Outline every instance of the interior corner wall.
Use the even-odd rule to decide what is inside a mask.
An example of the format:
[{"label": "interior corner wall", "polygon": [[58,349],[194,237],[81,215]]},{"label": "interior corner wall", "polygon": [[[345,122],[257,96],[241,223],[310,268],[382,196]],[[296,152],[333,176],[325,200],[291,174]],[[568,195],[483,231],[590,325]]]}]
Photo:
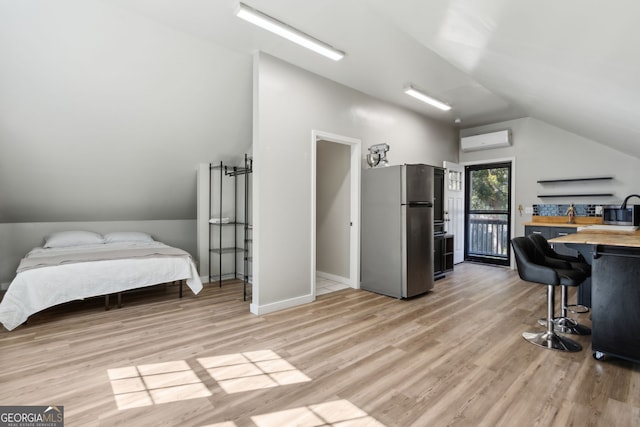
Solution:
[{"label": "interior corner wall", "polygon": [[[535,204],[566,204],[570,203],[589,204],[618,204],[629,194],[640,194],[640,159],[627,155],[595,141],[588,139],[533,118],[525,118],[462,130],[460,137],[506,129],[512,129],[513,143],[511,147],[471,152],[460,152],[460,162],[467,164],[483,162],[495,159],[515,158],[515,206],[529,207]],[[594,181],[588,183],[538,184],[537,180],[600,176],[614,176],[614,180]],[[566,193],[613,193],[614,197],[540,198],[536,195],[544,193],[557,194]],[[524,235],[524,223],[531,221],[531,214],[519,213],[516,208],[514,236]]]},{"label": "interior corner wall", "polygon": [[211,163],[199,163],[197,173],[197,212],[196,227],[197,231],[196,235],[197,257],[199,264],[198,270],[202,281],[205,283],[209,281],[210,263],[210,244],[211,226],[210,222],[211,196],[211,178],[210,180],[211,167]]},{"label": "interior corner wall", "polygon": [[429,119],[416,113],[382,101],[299,68],[263,53],[254,56],[254,202],[254,291],[251,312],[259,314],[312,301],[315,297],[311,281],[311,180],[310,171],[312,129],[362,140],[363,152],[370,145],[384,142],[390,145],[389,164],[418,163],[441,165],[444,160],[458,162],[458,131],[452,126]]}]

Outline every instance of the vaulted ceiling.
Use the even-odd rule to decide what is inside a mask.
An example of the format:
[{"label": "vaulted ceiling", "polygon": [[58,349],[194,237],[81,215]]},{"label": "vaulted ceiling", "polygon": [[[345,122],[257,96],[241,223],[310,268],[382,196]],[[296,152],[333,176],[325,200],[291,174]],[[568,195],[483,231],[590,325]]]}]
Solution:
[{"label": "vaulted ceiling", "polygon": [[[462,128],[530,116],[599,142],[636,157],[640,156],[640,27],[637,22],[640,11],[640,3],[632,0],[612,0],[605,2],[593,0],[531,1],[496,0],[330,0],[314,1],[286,0],[245,0],[246,4],[347,52],[343,61],[333,62],[279,38],[235,17],[236,0],[104,0],[181,30],[212,41],[229,49],[248,54],[260,50],[308,70],[381,99],[404,106],[436,119],[452,123],[458,118]],[[435,110],[404,94],[402,89],[410,82],[454,107],[449,113]]]}]

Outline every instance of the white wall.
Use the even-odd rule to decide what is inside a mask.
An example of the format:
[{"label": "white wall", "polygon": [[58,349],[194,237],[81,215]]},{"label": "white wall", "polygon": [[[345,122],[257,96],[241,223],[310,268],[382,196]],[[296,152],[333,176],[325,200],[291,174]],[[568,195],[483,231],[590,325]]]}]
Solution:
[{"label": "white wall", "polygon": [[252,57],[233,52],[200,38],[179,31],[109,2],[94,0],[26,0],[0,2],[0,175],[0,283],[10,282],[21,257],[53,230],[78,226],[98,231],[125,226],[129,229],[149,230],[162,240],[196,254],[196,167],[200,162],[238,161],[251,144]]},{"label": "white wall", "polygon": [[391,164],[422,163],[441,165],[443,160],[458,161],[457,131],[451,126],[433,121],[407,110],[386,103],[298,68],[265,54],[256,54],[254,66],[254,243],[254,291],[251,309],[253,313],[262,313],[310,301],[314,298],[311,287],[311,178],[310,173],[311,147],[311,133],[313,129],[362,140],[363,152],[370,145],[385,142],[390,145],[389,159]]},{"label": "white wall", "polygon": [[316,271],[349,280],[350,274],[350,181],[350,147],[346,145],[324,141],[319,141],[317,147],[317,158],[316,205],[317,209],[316,220],[316,239],[317,243],[316,262]]},{"label": "white wall", "polygon": [[[572,202],[578,204],[593,203],[597,204],[620,203],[627,194],[640,194],[640,160],[593,141],[532,118],[526,118],[462,130],[460,135],[465,136],[505,129],[513,129],[513,143],[512,147],[473,152],[460,152],[460,162],[471,163],[494,159],[515,158],[515,206],[521,205],[527,207],[536,204],[555,204]],[[611,181],[598,181],[567,184],[540,185],[537,180],[596,176],[608,176],[616,177]],[[538,198],[536,195],[546,193],[556,194],[568,191],[572,193],[607,192],[615,193],[615,197],[577,198]],[[531,220],[531,216],[523,212],[521,216],[516,209],[514,236],[524,235],[523,223]]]},{"label": "white wall", "polygon": [[196,219],[196,165],[201,162],[238,159],[251,144],[251,57],[233,52],[200,38],[179,31],[109,2],[94,0],[27,0],[0,2],[0,197],[0,222],[25,222]]}]

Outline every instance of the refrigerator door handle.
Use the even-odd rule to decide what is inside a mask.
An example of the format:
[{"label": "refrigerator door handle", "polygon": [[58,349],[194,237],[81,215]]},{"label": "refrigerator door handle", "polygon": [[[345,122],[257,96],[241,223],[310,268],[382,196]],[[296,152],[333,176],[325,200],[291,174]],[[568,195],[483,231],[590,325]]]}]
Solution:
[{"label": "refrigerator door handle", "polygon": [[407,206],[412,207],[432,207],[434,206],[432,202],[425,202],[417,201],[415,202],[411,202],[407,203]]}]

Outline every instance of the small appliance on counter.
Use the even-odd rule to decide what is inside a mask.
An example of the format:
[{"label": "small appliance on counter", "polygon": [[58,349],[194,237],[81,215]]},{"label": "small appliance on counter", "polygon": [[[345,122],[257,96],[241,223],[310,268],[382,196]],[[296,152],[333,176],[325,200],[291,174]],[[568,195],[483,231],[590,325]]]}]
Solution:
[{"label": "small appliance on counter", "polygon": [[640,226],[640,205],[627,205],[628,200],[633,197],[637,197],[640,198],[640,195],[633,194],[626,197],[621,205],[622,206],[610,205],[603,206],[603,223],[609,225],[632,226]]},{"label": "small appliance on counter", "polygon": [[603,208],[603,223],[610,225],[618,225],[629,226],[640,225],[640,205],[630,205],[624,208],[617,205],[605,205]]},{"label": "small appliance on counter", "polygon": [[388,161],[385,154],[390,150],[389,144],[383,143],[381,144],[372,145],[369,149],[369,154],[367,154],[366,159],[368,164],[371,168],[378,167],[384,167],[388,166]]}]

